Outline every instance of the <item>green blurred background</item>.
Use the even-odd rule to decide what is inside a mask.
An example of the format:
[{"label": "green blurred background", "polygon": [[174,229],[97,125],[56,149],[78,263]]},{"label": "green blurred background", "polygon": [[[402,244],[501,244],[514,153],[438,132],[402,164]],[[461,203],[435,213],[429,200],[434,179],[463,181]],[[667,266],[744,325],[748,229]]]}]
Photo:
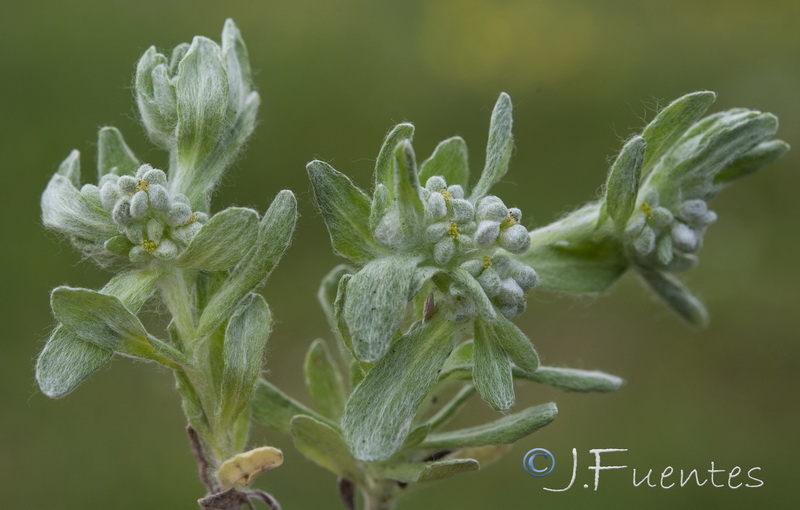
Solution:
[{"label": "green blurred background", "polygon": [[[302,215],[295,241],[264,292],[278,321],[269,345],[268,377],[305,402],[300,366],[310,340],[329,334],[315,298],[318,281],[338,260],[332,255],[320,216],[312,209],[304,164],[315,157],[325,159],[366,187],[382,135],[394,122],[408,120],[417,124],[416,149],[421,160],[447,136],[462,135],[472,149],[473,172],[480,167],[491,108],[499,92],[508,91],[515,104],[516,151],[508,178],[495,189],[507,202],[524,208],[527,227],[541,225],[595,195],[622,140],[653,116],[653,107],[689,91],[708,88],[720,93],[715,109],[742,106],[774,112],[781,118],[780,136],[800,150],[800,4],[796,1],[630,1],[348,0],[276,2],[157,1],[119,2],[82,0],[69,2],[1,2],[0,10],[0,152],[3,158],[0,304],[3,342],[0,358],[0,500],[4,509],[191,508],[202,492],[183,431],[184,424],[169,373],[120,358],[65,400],[51,401],[39,394],[33,379],[33,362],[53,323],[48,304],[48,289],[61,284],[99,288],[109,277],[39,226],[39,196],[51,174],[73,147],[82,150],[85,175],[93,175],[96,129],[107,124],[118,126],[141,159],[162,166],[167,158],[145,140],[132,100],[131,81],[136,59],[151,43],[166,50],[198,33],[218,39],[225,17],[234,17],[245,36],[262,98],[261,125],[215,199],[218,209],[233,203],[264,209],[278,190],[288,187],[298,193]],[[466,475],[410,494],[399,508],[723,508],[790,508],[795,498],[798,442],[798,247],[798,149],[774,166],[726,191],[713,204],[721,219],[708,233],[701,265],[686,277],[711,310],[712,327],[702,332],[688,330],[628,274],[606,296],[583,298],[534,293],[527,313],[517,321],[535,343],[545,363],[608,371],[624,377],[628,383],[616,394],[571,396],[531,384],[518,385],[519,406],[554,400],[561,412],[555,423],[518,443],[507,457],[482,473]],[[760,467],[761,489],[632,487],[630,470],[604,472],[599,492],[587,491],[589,448],[628,448],[630,452],[607,458],[642,470],[653,469]],[[251,441],[284,447],[286,464],[260,480],[287,508],[339,508],[333,477],[297,454],[287,437],[256,426]],[[547,479],[532,479],[521,470],[522,454],[534,447],[549,448],[559,459],[559,468]],[[558,494],[541,490],[567,484],[571,447],[579,448],[579,480],[571,491]],[[475,401],[463,424],[493,418],[485,406]]]}]

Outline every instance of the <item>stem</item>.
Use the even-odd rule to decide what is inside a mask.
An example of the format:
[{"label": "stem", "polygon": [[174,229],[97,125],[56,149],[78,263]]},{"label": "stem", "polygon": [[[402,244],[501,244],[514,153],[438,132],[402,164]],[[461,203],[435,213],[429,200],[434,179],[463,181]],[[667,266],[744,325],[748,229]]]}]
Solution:
[{"label": "stem", "polygon": [[193,293],[189,287],[186,280],[186,275],[183,270],[175,269],[171,275],[164,279],[160,286],[163,298],[174,320],[182,342],[194,343],[196,340],[196,333],[195,316],[193,306]]},{"label": "stem", "polygon": [[397,502],[395,497],[397,487],[396,482],[390,480],[382,480],[362,490],[364,497],[364,510],[392,510]]}]

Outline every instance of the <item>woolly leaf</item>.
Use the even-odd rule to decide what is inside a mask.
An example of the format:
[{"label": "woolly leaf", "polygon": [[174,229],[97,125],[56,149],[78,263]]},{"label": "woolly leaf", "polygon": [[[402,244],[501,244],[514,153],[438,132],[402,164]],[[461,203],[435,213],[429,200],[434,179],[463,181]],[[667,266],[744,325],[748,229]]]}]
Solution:
[{"label": "woolly leaf", "polygon": [[50,398],[59,398],[68,394],[95,372],[104,366],[113,357],[113,351],[84,341],[62,326],[57,326],[39,355],[36,365],[36,379],[42,392]]},{"label": "woolly leaf", "polygon": [[324,277],[320,285],[317,296],[318,301],[324,312],[332,330],[337,330],[337,322],[335,310],[335,302],[337,297],[340,281],[344,275],[353,273],[353,269],[346,265],[342,264],[335,267]]},{"label": "woolly leaf", "polygon": [[515,365],[526,372],[535,372],[539,365],[539,357],[527,336],[515,325],[509,320],[499,314],[497,318],[489,323],[502,348]]},{"label": "woolly leaf", "polygon": [[611,168],[606,185],[605,204],[605,209],[620,230],[624,228],[635,207],[639,186],[643,161],[647,144],[642,137],[636,136],[626,143]]},{"label": "woolly leaf", "polygon": [[220,415],[231,419],[246,409],[253,395],[263,361],[263,356],[272,323],[271,313],[264,298],[257,294],[250,294],[245,300],[242,306],[229,320],[225,330],[222,375],[221,382]]},{"label": "woolly leaf", "polygon": [[295,445],[300,452],[318,465],[340,476],[358,483],[363,483],[362,472],[358,467],[340,433],[329,425],[308,416],[298,415],[291,420],[291,432]]},{"label": "woolly leaf", "polygon": [[41,198],[42,220],[45,227],[56,230],[67,236],[100,244],[119,234],[117,229],[108,215],[97,205],[91,203],[73,184],[69,177],[56,173],[50,180]]},{"label": "woolly leaf", "polygon": [[482,469],[495,462],[511,450],[511,445],[488,445],[481,446],[461,448],[446,456],[446,458],[472,459],[477,461]]},{"label": "woolly leaf", "polygon": [[510,97],[505,93],[501,93],[492,112],[486,156],[486,163],[479,180],[473,189],[471,197],[475,200],[487,195],[492,186],[501,180],[508,171],[508,166],[513,149],[512,122],[512,105]]},{"label": "woolly leaf", "polygon": [[399,230],[406,241],[416,240],[422,225],[424,214],[424,208],[419,195],[419,180],[414,152],[410,140],[401,140],[396,147],[394,164],[395,172],[395,204],[400,224]]},{"label": "woolly leaf", "polygon": [[264,283],[290,243],[297,217],[296,200],[291,191],[285,190],[278,194],[261,220],[255,245],[242,259],[236,267],[231,270],[230,275],[207,305],[200,318],[198,329],[199,336],[205,336],[218,327],[233,311],[244,297]]},{"label": "woolly leaf", "polygon": [[437,313],[428,323],[419,324],[394,343],[384,357],[379,360],[349,398],[342,421],[344,436],[353,455],[360,460],[378,461],[389,458],[403,445],[411,429],[411,424],[418,407],[438,379],[438,372],[451,350],[454,325]]},{"label": "woolly leaf", "polygon": [[414,126],[409,123],[402,123],[395,126],[385,137],[377,159],[374,172],[375,185],[381,184],[387,189],[387,201],[391,202],[395,196],[395,171],[394,167],[395,153],[395,149],[398,143],[402,140],[412,140],[414,133]]},{"label": "woolly leaf", "polygon": [[315,202],[322,215],[328,229],[333,249],[339,254],[361,264],[373,259],[384,250],[374,241],[369,223],[371,204],[369,197],[361,190],[353,184],[349,178],[322,161],[314,160],[306,166],[312,186]]},{"label": "woolly leaf", "polygon": [[443,141],[439,143],[431,156],[421,164],[419,179],[423,185],[431,176],[442,176],[449,185],[460,185],[465,188],[467,187],[470,173],[468,163],[468,157],[467,146],[464,140],[460,137],[456,136]]},{"label": "woolly leaf", "polygon": [[80,186],[80,152],[74,149],[68,156],[58,167],[56,174],[64,177],[76,188]]},{"label": "woolly leaf", "polygon": [[709,320],[708,313],[701,301],[697,298],[676,278],[663,272],[640,268],[639,273],[651,289],[662,298],[667,305],[690,324],[702,328],[707,326]]},{"label": "woolly leaf", "polygon": [[648,125],[641,135],[647,143],[648,149],[645,155],[643,166],[642,175],[646,176],[655,164],[672,146],[690,126],[701,117],[716,99],[715,93],[708,91],[700,91],[685,95],[675,100],[659,112],[657,116]]},{"label": "woolly leaf", "polygon": [[263,379],[259,379],[256,385],[255,392],[252,402],[252,417],[258,422],[270,428],[287,434],[291,432],[291,422],[294,417],[300,415],[310,416],[316,420],[323,422],[331,426],[335,426],[332,422],[287,395],[271,383]]},{"label": "woolly leaf", "polygon": [[447,272],[456,285],[465,291],[475,304],[480,314],[489,319],[494,319],[497,315],[494,306],[477,280],[464,269],[460,267]]},{"label": "woolly leaf", "polygon": [[318,338],[311,345],[306,355],[304,367],[306,385],[317,408],[325,416],[335,421],[339,420],[343,412],[346,399],[346,394],[342,377],[324,341]]},{"label": "woolly leaf", "polygon": [[382,478],[394,480],[407,484],[439,480],[442,480],[465,472],[476,471],[480,469],[480,464],[475,459],[458,458],[460,459],[450,459],[424,463],[404,463],[376,467],[376,474]]},{"label": "woolly leaf", "polygon": [[770,140],[759,144],[724,168],[714,178],[714,184],[718,186],[724,186],[735,180],[751,174],[774,162],[783,156],[790,148],[788,144],[781,140]]},{"label": "woolly leaf", "polygon": [[387,350],[390,342],[400,327],[405,314],[414,272],[418,262],[417,258],[404,255],[393,255],[372,261],[354,275],[347,284],[347,295],[344,305],[343,316],[353,343],[355,354],[361,361],[370,362],[378,360]]},{"label": "woolly leaf", "polygon": [[98,136],[98,160],[97,164],[98,174],[98,180],[103,176],[110,173],[118,175],[133,175],[136,171],[140,164],[138,160],[129,147],[125,143],[121,133],[117,128],[107,126],[100,129]]},{"label": "woolly leaf", "polygon": [[498,336],[496,331],[488,321],[479,315],[475,318],[474,333],[474,360],[473,379],[476,387],[484,400],[494,409],[498,411],[506,411],[514,405],[515,401],[511,364]]},{"label": "woolly leaf", "polygon": [[252,209],[230,207],[212,216],[194,237],[186,249],[177,260],[179,267],[190,267],[210,271],[224,271],[235,265],[249,251],[258,235],[258,214]]},{"label": "woolly leaf", "polygon": [[590,371],[577,369],[540,366],[534,373],[519,373],[515,371],[514,375],[566,391],[575,392],[608,392],[617,390],[624,382],[621,378],[599,371]]},{"label": "woolly leaf", "polygon": [[429,435],[420,447],[435,449],[450,449],[477,446],[511,444],[523,438],[553,421],[557,415],[557,406],[553,403],[548,403],[532,407],[518,413],[505,416],[492,422],[474,427]]}]

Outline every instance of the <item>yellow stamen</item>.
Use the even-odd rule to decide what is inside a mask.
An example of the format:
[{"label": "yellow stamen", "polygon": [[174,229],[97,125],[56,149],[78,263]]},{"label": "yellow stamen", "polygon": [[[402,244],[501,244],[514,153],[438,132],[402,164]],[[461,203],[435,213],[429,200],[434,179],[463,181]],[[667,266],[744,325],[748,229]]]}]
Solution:
[{"label": "yellow stamen", "polygon": [[148,253],[150,253],[156,249],[158,244],[151,240],[146,240],[142,242],[142,246],[144,250]]},{"label": "yellow stamen", "polygon": [[652,219],[652,210],[650,206],[645,202],[643,202],[640,208],[645,214],[648,220]]},{"label": "yellow stamen", "polygon": [[446,203],[449,203],[452,198],[452,196],[450,192],[443,188],[439,192],[444,198]]},{"label": "yellow stamen", "polygon": [[455,238],[453,239],[458,238],[459,234],[459,230],[456,224],[457,223],[451,222],[449,227],[448,234],[450,237]]},{"label": "yellow stamen", "polygon": [[136,191],[149,191],[149,182],[145,180],[141,179],[138,179],[136,189]]},{"label": "yellow stamen", "polygon": [[187,223],[189,224],[197,222],[197,213],[195,212],[193,212],[190,217]]},{"label": "yellow stamen", "polygon": [[516,220],[510,215],[500,223],[500,230],[504,230],[508,228],[517,224]]},{"label": "yellow stamen", "polygon": [[484,269],[487,269],[491,267],[491,258],[488,256],[484,256],[483,259],[483,265]]}]

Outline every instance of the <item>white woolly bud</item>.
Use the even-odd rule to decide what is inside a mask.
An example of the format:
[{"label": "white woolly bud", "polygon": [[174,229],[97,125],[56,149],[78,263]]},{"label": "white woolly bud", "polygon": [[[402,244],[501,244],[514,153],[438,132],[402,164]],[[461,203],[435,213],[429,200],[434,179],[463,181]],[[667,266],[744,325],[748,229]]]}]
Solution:
[{"label": "white woolly bud", "polygon": [[179,202],[171,204],[166,214],[166,221],[172,226],[181,225],[189,221],[192,213],[191,208],[187,205]]},{"label": "white woolly bud", "polygon": [[627,224],[625,230],[626,235],[632,238],[636,237],[641,233],[646,224],[646,215],[643,211],[639,211],[633,214]]},{"label": "white woolly bud", "polygon": [[163,239],[158,245],[152,252],[153,256],[160,259],[165,260],[174,259],[177,255],[178,249],[174,242],[168,239]]},{"label": "white woolly bud", "polygon": [[160,242],[163,236],[165,227],[162,222],[152,217],[147,223],[146,228],[147,234],[147,238],[157,243]]},{"label": "white woolly bud", "polygon": [[511,268],[511,259],[504,255],[497,255],[491,258],[491,264],[500,275],[507,277],[509,272]]},{"label": "white woolly bud", "polygon": [[510,216],[517,222],[521,222],[522,217],[522,213],[520,209],[515,207],[513,208],[509,208],[508,211]]},{"label": "white woolly bud", "polygon": [[497,307],[501,314],[505,317],[509,319],[513,318],[517,314],[519,309],[519,305],[515,303],[505,303],[507,304],[502,304]]},{"label": "white woolly bud", "polygon": [[164,212],[168,210],[170,202],[168,193],[165,187],[158,184],[151,184],[149,187],[149,191],[150,207],[156,210]]},{"label": "white woolly bud", "polygon": [[203,212],[196,212],[195,215],[195,220],[200,223],[203,224],[207,222],[209,218],[208,214],[207,214]]},{"label": "white woolly bud", "polygon": [[155,184],[166,187],[167,183],[167,179],[166,175],[162,170],[156,169],[152,169],[144,173],[142,179],[146,181],[151,185]]},{"label": "white woolly bud", "polygon": [[107,212],[111,212],[113,209],[119,197],[119,191],[115,183],[111,182],[105,182],[100,189],[100,198],[102,206]]},{"label": "white woolly bud", "polygon": [[198,222],[194,222],[187,225],[178,227],[172,230],[172,237],[176,240],[184,245],[188,245],[197,233],[202,229],[202,225]]},{"label": "white woolly bud", "polygon": [[447,188],[447,190],[453,198],[458,199],[463,199],[465,195],[463,188],[459,185],[452,185]]},{"label": "white woolly bud", "polygon": [[137,170],[134,176],[138,179],[143,179],[145,174],[154,168],[150,165],[148,164],[142,164]]},{"label": "white woolly bud", "polygon": [[643,198],[643,202],[646,203],[651,207],[657,206],[660,202],[660,196],[658,190],[654,189],[655,188],[650,188],[644,193]]},{"label": "white woolly bud", "polygon": [[144,191],[138,191],[131,197],[130,208],[130,213],[133,218],[138,219],[144,218],[148,211],[149,205],[148,194]]},{"label": "white woolly bud", "polygon": [[502,281],[497,297],[498,301],[502,304],[512,304],[516,306],[524,297],[524,292],[517,282],[511,278],[508,278]]},{"label": "white woolly bud", "polygon": [[116,184],[119,178],[119,176],[115,174],[109,173],[110,174],[106,174],[101,177],[98,183],[98,187],[102,189],[103,186],[108,183],[112,183]]},{"label": "white woolly bud", "polygon": [[188,206],[191,206],[190,200],[185,195],[180,193],[175,193],[171,198],[172,202],[180,203],[184,204]]},{"label": "white woolly bud", "polygon": [[673,222],[674,218],[671,212],[667,209],[663,207],[658,207],[651,210],[651,215],[650,224],[654,227],[658,229],[662,229],[668,226]]},{"label": "white woolly bud", "polygon": [[656,255],[660,264],[667,265],[673,260],[672,238],[670,234],[666,234],[661,236],[658,240],[656,248]]},{"label": "white woolly bud", "polygon": [[432,192],[437,192],[443,189],[446,189],[447,185],[445,179],[439,176],[432,176],[426,181],[425,186],[426,189]]},{"label": "white woolly bud", "polygon": [[424,206],[426,217],[436,220],[443,218],[447,213],[447,205],[444,196],[440,193],[431,193],[426,201]]},{"label": "white woolly bud", "polygon": [[494,297],[499,293],[501,285],[501,279],[497,272],[494,268],[490,267],[482,272],[476,279],[480,284],[486,294],[490,297]]},{"label": "white woolly bud", "polygon": [[512,266],[511,271],[511,276],[524,291],[529,291],[535,287],[538,281],[538,276],[535,270],[531,267],[519,262],[516,261]]},{"label": "white woolly bud", "polygon": [[501,247],[512,253],[519,254],[527,251],[530,246],[530,238],[527,229],[521,225],[517,224],[505,229],[500,232],[499,240]]},{"label": "white woolly bud", "polygon": [[118,183],[119,189],[125,193],[131,194],[135,192],[138,182],[135,178],[129,175],[124,175],[119,178]]},{"label": "white woolly bud", "polygon": [[453,212],[453,220],[458,223],[470,222],[473,218],[475,213],[473,205],[467,200],[459,198],[453,198],[450,202]]},{"label": "white woolly bud", "polygon": [[131,212],[130,203],[124,199],[120,199],[115,205],[112,212],[112,218],[114,222],[118,225],[123,227],[127,225],[131,222]]},{"label": "white woolly bud", "polygon": [[460,233],[468,235],[471,235],[475,233],[477,229],[477,222],[472,221],[459,225]]},{"label": "white woolly bud", "polygon": [[101,204],[100,193],[100,189],[96,186],[92,184],[87,184],[82,187],[80,191],[82,196],[89,201],[90,201],[99,205]]},{"label": "white woolly bud", "polygon": [[491,245],[497,238],[500,233],[500,224],[498,221],[484,220],[479,224],[474,236],[474,240],[478,246],[485,247]]},{"label": "white woolly bud", "polygon": [[460,234],[456,241],[457,249],[460,254],[467,254],[475,250],[476,246],[474,240],[468,235],[464,234]]},{"label": "white woolly bud", "polygon": [[502,200],[495,196],[489,195],[480,200],[477,205],[477,215],[480,220],[493,220],[499,222],[503,221],[508,217],[509,213],[508,209],[502,201]]},{"label": "white woolly bud", "polygon": [[131,262],[138,263],[146,261],[150,259],[150,254],[145,251],[143,247],[140,244],[135,246],[130,250],[129,254],[129,258]]},{"label": "white woolly bud", "polygon": [[717,214],[713,211],[708,211],[700,220],[698,223],[703,226],[707,226],[717,221]]},{"label": "white woolly bud", "polygon": [[436,242],[446,235],[449,229],[449,224],[442,222],[432,224],[426,228],[425,235],[426,241],[429,243],[434,243]]},{"label": "white woolly bud", "polygon": [[671,233],[674,247],[681,251],[688,253],[693,253],[699,249],[699,239],[696,233],[687,224],[680,222],[676,222],[673,226]]},{"label": "white woolly bud", "polygon": [[679,215],[686,223],[694,223],[701,219],[705,215],[708,210],[707,203],[701,199],[694,199],[685,201],[681,205]]},{"label": "white woolly bud", "polygon": [[654,250],[655,246],[656,236],[652,228],[646,226],[634,241],[634,248],[638,255],[642,257],[646,257]]},{"label": "white woolly bud", "polygon": [[438,264],[443,265],[448,263],[453,257],[455,253],[455,242],[451,237],[447,236],[440,240],[434,245],[433,254],[434,261]]},{"label": "white woolly bud", "polygon": [[129,240],[134,244],[140,244],[144,241],[145,237],[140,224],[132,224],[124,229],[124,233]]},{"label": "white woolly bud", "polygon": [[475,259],[471,259],[461,264],[461,268],[465,270],[469,273],[474,277],[478,276],[484,268],[484,264],[481,260]]}]

